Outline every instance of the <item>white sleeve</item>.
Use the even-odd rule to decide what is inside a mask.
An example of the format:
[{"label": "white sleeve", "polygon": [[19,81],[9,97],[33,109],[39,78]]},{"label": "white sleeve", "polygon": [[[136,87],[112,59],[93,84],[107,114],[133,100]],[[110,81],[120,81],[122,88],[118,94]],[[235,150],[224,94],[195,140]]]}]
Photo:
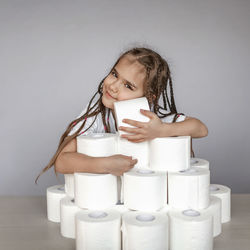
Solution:
[{"label": "white sleeve", "polygon": [[[161,118],[162,122],[168,123],[172,123],[175,116],[175,114],[173,114],[168,116],[167,116],[163,118]],[[186,116],[181,114],[180,113],[177,117],[176,122],[180,122],[185,120]]]},{"label": "white sleeve", "polygon": [[[95,115],[94,117],[90,117],[86,119],[86,122],[84,126],[79,133],[79,134],[83,132],[90,126],[91,126],[84,134],[87,134],[85,135],[92,133],[94,133],[95,127],[95,122],[92,126],[91,125],[95,118]],[[81,126],[85,120],[81,120],[83,121],[78,122],[71,130],[68,134],[69,135],[71,135],[77,131]],[[85,114],[85,113],[87,109],[87,107],[85,107],[81,113],[74,119],[76,119],[80,117]]]}]

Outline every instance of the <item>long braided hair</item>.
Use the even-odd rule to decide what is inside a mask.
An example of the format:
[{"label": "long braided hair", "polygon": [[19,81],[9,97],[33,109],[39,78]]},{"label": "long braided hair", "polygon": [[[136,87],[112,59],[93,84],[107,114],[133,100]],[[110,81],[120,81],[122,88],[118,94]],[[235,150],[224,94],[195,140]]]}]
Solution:
[{"label": "long braided hair", "polygon": [[[173,122],[177,120],[178,115],[175,103],[171,75],[169,67],[166,61],[157,53],[151,49],[142,47],[143,48],[133,48],[125,52],[118,58],[109,74],[111,73],[113,69],[124,56],[129,55],[133,56],[135,60],[144,66],[146,70],[146,79],[144,96],[146,97],[153,112],[161,118],[174,114]],[[95,122],[98,114],[101,113],[103,125],[106,133],[110,133],[110,126],[108,117],[111,110],[105,107],[102,101],[102,95],[103,83],[106,77],[100,82],[97,91],[91,99],[84,114],[71,122],[68,126],[65,132],[61,136],[57,150],[46,167],[41,172],[36,178],[35,183],[36,183],[41,174],[45,172],[53,166],[58,156],[62,150],[70,141],[89,129]],[[79,132],[84,128],[87,117],[94,117],[92,124],[81,133]],[[70,136],[69,133],[78,122],[82,122],[81,126]],[[98,98],[95,102],[96,96]]]}]

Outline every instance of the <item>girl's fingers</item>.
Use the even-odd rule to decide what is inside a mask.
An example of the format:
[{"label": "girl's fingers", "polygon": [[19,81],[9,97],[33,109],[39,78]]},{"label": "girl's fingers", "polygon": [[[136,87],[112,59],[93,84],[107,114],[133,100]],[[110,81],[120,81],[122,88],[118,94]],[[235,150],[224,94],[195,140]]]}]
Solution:
[{"label": "girl's fingers", "polygon": [[125,134],[120,137],[130,140],[139,140],[144,139],[144,136],[140,134],[130,135]]},{"label": "girl's fingers", "polygon": [[122,122],[129,124],[133,126],[139,127],[139,128],[144,126],[146,123],[144,122],[140,122],[135,120],[127,119],[123,119]]},{"label": "girl's fingers", "polygon": [[137,134],[141,133],[141,130],[137,128],[132,128],[120,126],[119,129],[119,130],[124,131],[130,133]]},{"label": "girl's fingers", "polygon": [[133,159],[132,161],[131,159],[131,165],[133,166],[139,161],[137,159]]},{"label": "girl's fingers", "polygon": [[153,119],[154,118],[156,114],[150,111],[142,109],[140,109],[140,112],[144,115],[150,118],[151,119]]}]

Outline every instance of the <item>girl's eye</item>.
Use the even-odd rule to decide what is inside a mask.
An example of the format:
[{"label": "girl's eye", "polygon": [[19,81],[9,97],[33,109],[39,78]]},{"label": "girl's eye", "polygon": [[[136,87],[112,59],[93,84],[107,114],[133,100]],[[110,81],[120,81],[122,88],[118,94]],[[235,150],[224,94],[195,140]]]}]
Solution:
[{"label": "girl's eye", "polygon": [[116,77],[117,77],[116,73],[114,72],[116,71],[112,71],[111,74]]},{"label": "girl's eye", "polygon": [[[125,83],[124,86],[129,89],[132,90],[133,90],[133,89],[130,84]],[[117,75],[115,71],[111,71],[111,75],[112,75],[117,78]]]},{"label": "girl's eye", "polygon": [[125,84],[125,87],[131,89],[129,90],[133,90],[133,89],[129,84]]}]

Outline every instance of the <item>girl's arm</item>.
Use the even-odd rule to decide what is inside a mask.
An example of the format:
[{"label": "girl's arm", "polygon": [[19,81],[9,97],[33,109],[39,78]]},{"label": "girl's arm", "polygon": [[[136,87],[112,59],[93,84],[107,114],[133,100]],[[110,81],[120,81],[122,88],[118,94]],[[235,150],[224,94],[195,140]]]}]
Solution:
[{"label": "girl's arm", "polygon": [[58,156],[55,163],[55,171],[64,174],[71,174],[75,172],[79,172],[98,173],[102,174],[109,173],[118,176],[131,169],[137,162],[137,160],[132,160],[132,157],[121,155],[115,155],[108,157],[91,157],[77,152],[76,139],[73,139],[65,146]]},{"label": "girl's arm", "polygon": [[161,127],[159,131],[159,137],[176,136],[190,136],[193,138],[200,138],[204,137],[208,135],[208,130],[205,124],[203,123],[199,120],[195,118],[191,117],[186,117],[185,121],[180,122],[170,123],[162,123]]},{"label": "girl's arm", "polygon": [[195,118],[191,117],[186,117],[185,121],[173,123],[166,123],[162,122],[158,116],[154,113],[146,110],[141,110],[141,113],[150,118],[150,122],[141,122],[128,119],[125,119],[122,121],[137,128],[131,128],[122,126],[118,129],[127,132],[131,134],[123,134],[122,137],[127,139],[133,142],[141,142],[146,140],[150,140],[158,137],[181,136],[190,136],[193,138],[199,138],[204,137],[208,135],[208,130],[205,124],[199,120]]}]

